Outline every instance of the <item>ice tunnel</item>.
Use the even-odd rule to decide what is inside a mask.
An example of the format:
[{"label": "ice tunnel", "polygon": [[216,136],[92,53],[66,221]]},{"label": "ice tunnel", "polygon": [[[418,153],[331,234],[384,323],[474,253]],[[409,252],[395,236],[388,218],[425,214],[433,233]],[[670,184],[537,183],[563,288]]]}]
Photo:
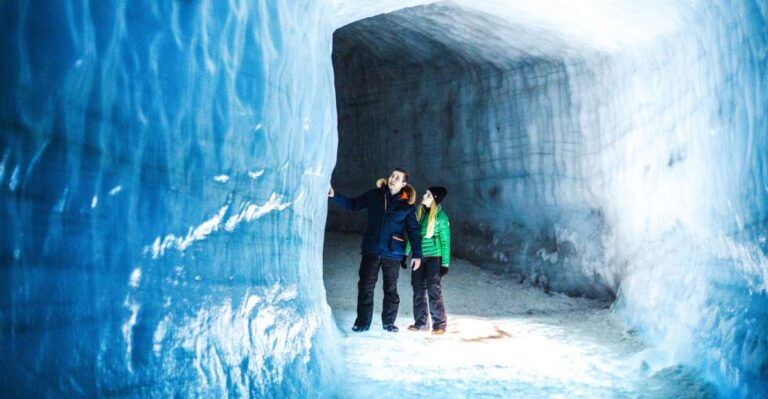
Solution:
[{"label": "ice tunnel", "polygon": [[645,363],[653,370],[680,363],[697,368],[724,398],[768,396],[768,2],[746,0],[676,1],[672,2],[524,0],[430,2],[425,0],[228,1],[109,2],[19,0],[1,3],[0,133],[0,390],[11,397],[131,396],[274,397],[332,396],[343,379],[338,330],[326,301],[322,277],[322,249],[327,214],[329,230],[359,230],[361,220],[326,207],[329,181],[347,192],[363,191],[395,165],[408,168],[418,189],[437,183],[449,187],[457,254],[500,273],[514,272],[543,289],[590,297],[615,298],[613,311],[653,349]]}]

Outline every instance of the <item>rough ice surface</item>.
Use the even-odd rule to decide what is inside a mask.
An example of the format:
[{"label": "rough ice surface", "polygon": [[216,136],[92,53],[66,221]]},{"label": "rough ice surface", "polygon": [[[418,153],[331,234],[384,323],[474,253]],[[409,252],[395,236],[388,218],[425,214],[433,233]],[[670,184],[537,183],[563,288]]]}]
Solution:
[{"label": "rough ice surface", "polygon": [[191,1],[59,1],[3,1],[0,124],[0,263],[0,388],[8,397],[74,397],[113,396],[152,397],[290,397],[306,391],[318,395],[335,380],[334,329],[321,278],[321,255],[328,179],[335,157],[336,135],[330,47],[333,28],[324,22],[326,13],[315,2]]},{"label": "rough ice surface", "polygon": [[[326,302],[320,266],[328,184],[335,161],[337,186],[345,192],[362,191],[397,163],[412,169],[417,188],[443,183],[451,190],[446,207],[457,227],[457,254],[503,270],[520,272],[539,285],[557,291],[617,299],[615,311],[650,344],[643,362],[654,371],[681,364],[696,367],[727,397],[756,397],[768,395],[768,238],[767,2],[763,1],[457,1],[442,3],[400,0],[95,2],[19,0],[0,4],[0,90],[0,386],[12,396],[238,396],[320,396],[337,381],[339,340]],[[336,102],[339,107],[339,157],[336,148]]]}]

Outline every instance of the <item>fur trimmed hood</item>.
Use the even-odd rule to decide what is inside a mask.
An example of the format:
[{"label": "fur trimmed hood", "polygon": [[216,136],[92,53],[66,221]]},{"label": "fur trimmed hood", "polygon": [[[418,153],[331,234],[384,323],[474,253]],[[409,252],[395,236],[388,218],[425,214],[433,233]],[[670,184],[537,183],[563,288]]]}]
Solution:
[{"label": "fur trimmed hood", "polygon": [[[411,205],[415,204],[416,200],[416,192],[414,188],[410,184],[406,183],[405,187],[401,191],[401,195],[403,198],[408,200],[408,204]],[[387,186],[387,179],[381,178],[376,181],[376,185],[379,189]]]}]

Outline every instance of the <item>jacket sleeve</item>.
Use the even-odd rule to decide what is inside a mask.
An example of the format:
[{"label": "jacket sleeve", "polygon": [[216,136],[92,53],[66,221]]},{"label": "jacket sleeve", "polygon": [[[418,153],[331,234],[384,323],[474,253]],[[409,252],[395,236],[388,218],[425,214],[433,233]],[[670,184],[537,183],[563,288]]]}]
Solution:
[{"label": "jacket sleeve", "polygon": [[439,235],[441,246],[440,250],[442,261],[441,259],[442,266],[448,267],[450,263],[450,224],[447,216],[443,213],[440,219],[440,224],[438,233]]},{"label": "jacket sleeve", "polygon": [[355,211],[367,208],[368,206],[369,191],[359,196],[351,199],[339,193],[335,193],[331,200],[336,205],[349,210]]},{"label": "jacket sleeve", "polygon": [[[410,241],[410,238],[409,240],[406,234],[406,242],[405,255],[408,256],[410,255],[412,249]],[[421,231],[421,226],[419,226],[419,235]],[[418,223],[418,219],[417,217],[417,221]]]},{"label": "jacket sleeve", "polygon": [[413,250],[413,258],[421,258],[422,254],[420,228],[415,214],[415,210],[412,208],[408,214],[405,221],[408,239],[408,242],[406,246],[406,254],[408,254],[409,248]]}]

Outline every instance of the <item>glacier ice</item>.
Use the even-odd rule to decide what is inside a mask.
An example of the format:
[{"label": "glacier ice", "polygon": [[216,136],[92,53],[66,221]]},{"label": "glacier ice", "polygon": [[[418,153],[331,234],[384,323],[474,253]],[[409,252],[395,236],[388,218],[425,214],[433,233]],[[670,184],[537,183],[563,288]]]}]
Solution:
[{"label": "glacier ice", "polygon": [[[768,393],[768,314],[768,154],[766,1],[740,0],[622,2],[546,0],[455,1],[389,0],[126,2],[20,0],[1,3],[0,126],[0,387],[14,396],[126,395],[130,396],[323,395],[339,377],[337,333],[326,304],[320,262],[327,207],[325,194],[332,170],[340,190],[363,190],[397,162],[412,170],[417,187],[441,182],[449,187],[461,255],[522,274],[545,287],[574,294],[617,297],[615,310],[667,359],[656,367],[681,363],[696,366],[728,396],[759,396]],[[332,217],[332,228],[354,228],[357,220]],[[387,160],[376,150],[394,146],[401,150]]]},{"label": "glacier ice", "polygon": [[[452,193],[445,206],[452,218],[457,253],[500,271],[513,271],[548,289],[597,297],[618,297],[614,310],[658,348],[666,362],[646,361],[657,369],[680,363],[695,365],[719,385],[724,396],[758,396],[768,391],[768,320],[766,313],[768,265],[766,261],[768,144],[766,3],[762,2],[666,2],[651,5],[568,2],[451,2],[411,8],[367,19],[340,28],[333,39],[339,125],[339,153],[333,184],[346,192],[361,191],[372,184],[372,174],[400,165],[412,172],[417,189],[444,184]],[[330,209],[329,229],[359,231],[361,219]],[[399,148],[384,156],[380,148]]]},{"label": "glacier ice", "polygon": [[[19,397],[128,396],[228,396],[284,397],[330,385],[338,368],[333,343],[336,333],[324,296],[320,269],[325,201],[323,196],[335,154],[332,72],[329,52],[333,27],[324,24],[326,11],[310,2],[186,2],[70,1],[53,3],[27,0],[2,3],[2,120],[0,140],[0,237],[1,276],[0,281],[0,384],[4,395]],[[307,64],[318,67],[314,74],[303,73]]]}]

